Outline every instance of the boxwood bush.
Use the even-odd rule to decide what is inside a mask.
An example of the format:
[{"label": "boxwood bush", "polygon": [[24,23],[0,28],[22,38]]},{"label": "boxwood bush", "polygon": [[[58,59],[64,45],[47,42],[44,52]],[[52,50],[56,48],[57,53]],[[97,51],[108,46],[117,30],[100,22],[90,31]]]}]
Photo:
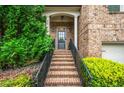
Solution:
[{"label": "boxwood bush", "polygon": [[32,85],[32,81],[30,77],[27,75],[25,74],[21,74],[16,77],[17,78],[11,79],[1,80],[0,83],[0,87],[31,87]]},{"label": "boxwood bush", "polygon": [[91,83],[91,86],[98,87],[124,87],[124,64],[121,64],[117,62],[115,62],[111,60],[99,58],[85,58],[83,59],[82,59],[84,63],[88,68],[90,72],[93,77],[93,79]]}]

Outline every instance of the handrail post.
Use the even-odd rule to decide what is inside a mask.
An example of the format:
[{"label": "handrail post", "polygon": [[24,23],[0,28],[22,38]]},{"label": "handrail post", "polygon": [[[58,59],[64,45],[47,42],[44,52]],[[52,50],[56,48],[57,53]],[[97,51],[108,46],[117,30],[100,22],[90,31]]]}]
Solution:
[{"label": "handrail post", "polygon": [[75,63],[77,63],[76,56],[77,56],[76,53],[76,49],[74,49],[75,57]]}]

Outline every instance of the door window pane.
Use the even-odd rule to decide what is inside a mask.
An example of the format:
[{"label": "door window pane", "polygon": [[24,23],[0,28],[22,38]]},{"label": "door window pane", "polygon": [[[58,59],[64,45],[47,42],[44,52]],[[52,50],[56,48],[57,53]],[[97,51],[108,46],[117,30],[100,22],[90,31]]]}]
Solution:
[{"label": "door window pane", "polygon": [[58,48],[61,49],[65,49],[65,32],[58,32]]}]

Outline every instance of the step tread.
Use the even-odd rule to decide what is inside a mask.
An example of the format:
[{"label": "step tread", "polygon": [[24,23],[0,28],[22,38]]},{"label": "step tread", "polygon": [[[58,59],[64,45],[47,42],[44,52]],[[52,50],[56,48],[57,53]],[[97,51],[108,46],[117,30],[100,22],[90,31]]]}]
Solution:
[{"label": "step tread", "polygon": [[50,68],[50,71],[77,71],[77,69],[75,68],[63,68],[65,69],[61,68]]},{"label": "step tread", "polygon": [[69,61],[63,60],[65,61],[61,60],[57,61],[59,60],[52,60],[51,64],[53,62],[61,63],[59,62],[63,62],[72,63],[74,63],[74,61]]},{"label": "step tread", "polygon": [[52,58],[52,61],[59,60],[57,61],[62,61],[60,60],[65,61],[71,61],[69,60],[74,61],[73,58]]},{"label": "step tread", "polygon": [[66,60],[70,59],[73,60],[73,58],[51,58],[54,59],[62,59]]},{"label": "step tread", "polygon": [[56,56],[58,55],[51,57],[53,58],[73,58],[73,57],[69,55],[64,56],[60,55],[62,56]]},{"label": "step tread", "polygon": [[47,78],[45,84],[56,84],[60,85],[58,84],[62,85],[67,84],[65,85],[70,85],[73,84],[71,85],[75,84],[79,84],[80,86],[80,79],[75,77],[76,78],[72,77],[73,78],[67,77],[69,78],[65,77],[67,78]]},{"label": "step tread", "polygon": [[51,64],[76,64],[73,62],[51,62]]},{"label": "step tread", "polygon": [[78,75],[77,71],[50,71],[49,70],[48,75]]},{"label": "step tread", "polygon": [[69,51],[71,50],[60,49],[58,49],[56,50],[53,51]]},{"label": "step tread", "polygon": [[53,55],[73,55],[70,53],[62,52],[64,53],[59,52],[55,53],[54,51]]},{"label": "step tread", "polygon": [[79,78],[79,76],[77,75],[49,75],[46,77],[51,78]]},{"label": "step tread", "polygon": [[54,52],[71,52],[71,50],[54,50]]},{"label": "step tread", "polygon": [[54,53],[71,53],[71,51],[54,51]]},{"label": "step tread", "polygon": [[68,84],[64,83],[66,84],[45,84],[45,87],[81,87],[81,85],[79,84],[70,84],[66,83]]},{"label": "step tread", "polygon": [[58,54],[60,55],[53,55],[53,57],[56,56],[61,56],[59,57],[63,56],[61,57],[67,56],[71,56],[72,58],[72,55],[64,55]]},{"label": "step tread", "polygon": [[74,66],[51,66],[50,69],[54,69],[52,68],[57,69],[76,69],[76,67]]},{"label": "step tread", "polygon": [[51,66],[75,66],[75,64],[51,64]]}]

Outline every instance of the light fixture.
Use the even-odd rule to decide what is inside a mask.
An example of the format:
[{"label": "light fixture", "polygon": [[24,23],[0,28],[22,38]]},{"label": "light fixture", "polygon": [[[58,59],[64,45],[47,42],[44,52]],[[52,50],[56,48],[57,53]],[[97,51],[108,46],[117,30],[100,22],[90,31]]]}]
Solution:
[{"label": "light fixture", "polygon": [[64,16],[61,16],[61,20],[65,19],[64,18]]}]

